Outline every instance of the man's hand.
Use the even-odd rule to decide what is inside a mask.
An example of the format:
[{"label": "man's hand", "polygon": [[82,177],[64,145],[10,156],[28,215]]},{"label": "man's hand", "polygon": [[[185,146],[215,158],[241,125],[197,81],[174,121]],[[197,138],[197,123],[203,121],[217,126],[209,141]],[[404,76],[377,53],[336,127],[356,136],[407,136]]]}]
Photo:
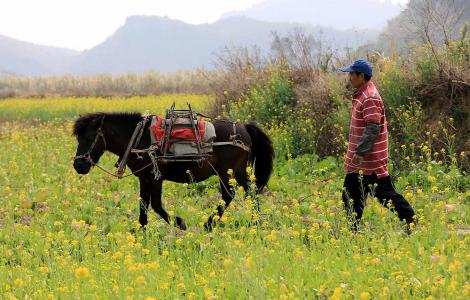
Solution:
[{"label": "man's hand", "polygon": [[358,165],[362,162],[363,158],[363,157],[355,153],[352,160],[352,164],[357,165]]}]

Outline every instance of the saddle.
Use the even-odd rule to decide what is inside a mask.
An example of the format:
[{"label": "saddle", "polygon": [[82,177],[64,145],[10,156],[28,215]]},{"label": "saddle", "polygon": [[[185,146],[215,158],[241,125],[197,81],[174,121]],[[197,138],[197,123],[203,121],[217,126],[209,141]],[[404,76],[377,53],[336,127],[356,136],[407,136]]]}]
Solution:
[{"label": "saddle", "polygon": [[[229,137],[229,141],[225,141],[215,142],[216,134],[214,125],[210,122],[199,120],[197,116],[205,116],[201,114],[193,111],[188,102],[188,110],[175,110],[175,103],[173,103],[170,109],[166,110],[165,118],[158,116],[146,116],[138,123],[130,140],[123,156],[117,161],[115,165],[118,169],[116,177],[123,178],[126,165],[130,153],[134,153],[140,158],[143,153],[148,154],[152,162],[155,178],[158,179],[161,175],[157,161],[170,162],[196,162],[200,164],[205,160],[212,155],[214,146],[232,146],[241,148],[245,151],[250,152],[250,147],[246,145],[239,139],[240,135],[237,133],[236,122],[228,121],[233,127],[233,132]],[[151,117],[150,134],[151,144],[149,148],[145,149],[137,149],[144,131],[144,126]]]},{"label": "saddle", "polygon": [[183,157],[191,156],[195,158],[200,158],[206,154],[213,152],[213,146],[212,144],[216,137],[214,125],[210,122],[198,120],[197,115],[188,103],[188,110],[174,110],[175,103],[172,107],[166,110],[166,114],[164,118],[157,116],[152,116],[150,128],[150,135],[152,145],[156,144],[162,153],[163,157],[177,159]]}]

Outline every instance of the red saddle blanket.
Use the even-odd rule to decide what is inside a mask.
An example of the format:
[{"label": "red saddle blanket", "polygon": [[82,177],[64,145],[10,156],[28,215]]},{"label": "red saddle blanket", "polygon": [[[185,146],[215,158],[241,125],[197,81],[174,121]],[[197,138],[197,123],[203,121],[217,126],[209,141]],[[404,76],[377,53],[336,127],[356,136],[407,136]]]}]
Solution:
[{"label": "red saddle blanket", "polygon": [[[172,130],[169,138],[173,140],[177,139],[187,141],[191,141],[196,142],[196,137],[191,127],[187,126],[183,128],[179,128],[176,125]],[[156,139],[157,143],[161,145],[165,134],[165,119],[159,116],[155,116],[156,120],[154,124],[150,126],[150,129],[154,135],[155,139]],[[206,122],[202,122],[198,122],[199,135],[199,139],[197,143],[201,144],[204,136]]]}]

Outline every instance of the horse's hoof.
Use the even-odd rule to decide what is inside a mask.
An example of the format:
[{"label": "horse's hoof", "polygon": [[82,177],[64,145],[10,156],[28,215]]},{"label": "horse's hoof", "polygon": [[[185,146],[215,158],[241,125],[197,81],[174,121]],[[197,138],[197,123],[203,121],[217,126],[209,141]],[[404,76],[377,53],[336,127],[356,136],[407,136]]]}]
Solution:
[{"label": "horse's hoof", "polygon": [[186,230],[187,228],[186,224],[185,223],[184,219],[183,219],[179,217],[175,217],[175,222],[177,227],[182,230]]}]

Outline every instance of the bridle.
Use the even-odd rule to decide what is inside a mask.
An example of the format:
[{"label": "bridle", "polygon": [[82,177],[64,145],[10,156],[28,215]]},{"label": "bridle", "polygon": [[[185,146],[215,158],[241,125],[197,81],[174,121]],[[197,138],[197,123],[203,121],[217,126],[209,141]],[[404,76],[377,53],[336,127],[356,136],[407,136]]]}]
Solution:
[{"label": "bridle", "polygon": [[[107,145],[105,137],[101,127],[102,127],[104,121],[105,115],[103,115],[100,125],[98,129],[94,140],[87,152],[79,156],[75,156],[74,160],[80,159],[84,159],[88,162],[93,166],[97,167],[104,172],[112,176],[120,179],[125,178],[140,172],[152,165],[153,165],[153,162],[144,166],[140,169],[124,176],[121,174],[115,174],[107,170],[95,163],[91,157],[91,153],[96,145],[100,137],[104,144],[104,151],[108,150],[107,149]],[[140,123],[142,123],[140,127],[137,126],[135,131],[139,131],[138,127],[143,129],[143,126],[147,120],[145,117]],[[135,140],[131,139],[130,144],[134,144]],[[142,134],[141,131],[138,138],[139,142]]]},{"label": "bridle", "polygon": [[74,160],[80,159],[84,159],[92,165],[95,166],[96,164],[91,157],[91,153],[96,145],[100,137],[101,137],[102,140],[104,145],[104,150],[108,149],[107,148],[107,145],[105,137],[103,132],[101,128],[103,125],[105,116],[103,115],[101,122],[93,142],[86,153],[83,154],[78,156],[75,156]]}]

